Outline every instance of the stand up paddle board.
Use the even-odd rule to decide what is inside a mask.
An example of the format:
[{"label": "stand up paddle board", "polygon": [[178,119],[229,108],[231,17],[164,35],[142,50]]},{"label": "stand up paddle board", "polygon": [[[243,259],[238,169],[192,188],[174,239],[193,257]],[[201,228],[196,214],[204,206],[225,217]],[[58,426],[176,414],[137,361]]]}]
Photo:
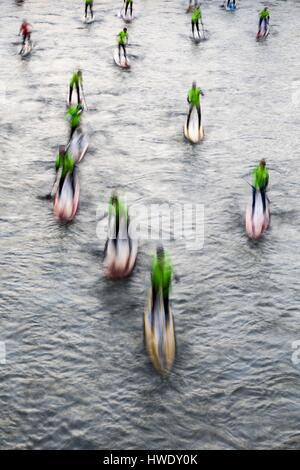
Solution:
[{"label": "stand up paddle board", "polygon": [[133,13],[131,16],[130,12],[130,8],[128,8],[126,16],[125,13],[125,7],[123,7],[121,11],[118,13],[118,17],[122,19],[126,23],[130,23],[135,19],[135,15]]},{"label": "stand up paddle board", "polygon": [[119,232],[117,238],[115,237],[116,231],[116,225],[115,214],[111,214],[109,220],[109,237],[106,244],[105,261],[104,260],[106,274],[109,278],[116,279],[127,277],[131,274],[134,268],[138,251],[138,242],[137,237],[133,234],[128,232],[128,222],[126,217],[122,216],[119,223]]},{"label": "stand up paddle board", "polygon": [[71,140],[69,147],[70,152],[74,158],[74,159],[76,163],[80,163],[84,157],[87,151],[89,146],[89,142],[87,136],[83,133],[81,129],[79,127],[74,133]]},{"label": "stand up paddle board", "polygon": [[198,44],[206,38],[203,35],[203,33],[200,33],[200,38],[196,33],[194,37],[191,33],[190,38],[191,39],[193,43]]},{"label": "stand up paddle board", "polygon": [[148,297],[144,313],[144,336],[146,348],[152,363],[158,372],[165,374],[171,370],[174,362],[176,351],[176,343],[174,321],[170,305],[167,318],[165,312],[162,291],[157,295],[154,306],[152,310],[152,289],[149,289]]},{"label": "stand up paddle board", "polygon": [[84,15],[83,19],[83,23],[88,24],[90,24],[94,22],[95,20],[95,14],[92,18],[91,16],[85,17]]},{"label": "stand up paddle board", "polygon": [[259,34],[259,31],[256,36],[256,40],[260,41],[266,39],[268,36],[270,31],[270,27],[268,23],[266,30],[262,32],[262,30]]},{"label": "stand up paddle board", "polygon": [[189,123],[189,129],[187,129],[187,119],[186,117],[186,122],[184,126],[184,137],[192,143],[195,144],[201,141],[204,137],[204,130],[202,124],[201,125],[199,130],[198,114],[195,106],[192,111]]},{"label": "stand up paddle board", "polygon": [[76,167],[73,174],[74,181],[74,190],[73,192],[72,178],[69,173],[65,178],[64,182],[60,195],[58,189],[56,192],[54,197],[53,206],[53,210],[56,218],[65,223],[70,222],[74,219],[78,208],[79,202],[79,195],[80,189],[79,180]]},{"label": "stand up paddle board", "polygon": [[23,58],[28,57],[31,53],[33,49],[33,42],[31,41],[26,41],[25,45],[24,45],[20,51],[21,58]]},{"label": "stand up paddle board", "polygon": [[262,236],[269,226],[270,220],[270,212],[268,200],[266,196],[266,213],[263,212],[263,206],[262,201],[261,194],[259,190],[257,190],[256,193],[254,212],[252,216],[252,196],[246,209],[246,215],[245,219],[246,225],[246,231],[249,238],[257,240]]},{"label": "stand up paddle board", "polygon": [[130,62],[128,58],[127,57],[126,61],[122,49],[121,52],[121,61],[120,59],[118,49],[116,49],[113,54],[113,57],[116,64],[117,65],[121,68],[126,69],[130,69],[131,65]]}]

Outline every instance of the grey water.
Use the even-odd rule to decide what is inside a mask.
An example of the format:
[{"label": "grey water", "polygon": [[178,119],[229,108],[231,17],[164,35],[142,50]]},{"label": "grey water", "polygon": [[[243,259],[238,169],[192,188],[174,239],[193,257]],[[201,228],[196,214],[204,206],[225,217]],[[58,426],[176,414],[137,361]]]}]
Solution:
[{"label": "grey water", "polygon": [[[299,283],[300,61],[300,1],[241,1],[235,14],[220,9],[221,0],[202,1],[203,21],[207,39],[196,46],[190,39],[190,16],[185,12],[187,1],[135,0],[136,18],[128,27],[132,68],[128,72],[119,69],[112,60],[117,34],[124,24],[117,14],[123,2],[94,0],[95,23],[83,24],[83,1],[1,0],[0,71],[0,138],[1,160],[0,185],[0,412],[0,449],[189,449],[300,448],[300,366],[296,348],[300,340]],[[157,241],[141,239],[136,269],[128,280],[115,282],[106,279],[103,267],[104,240],[97,233],[99,208],[107,205],[112,190],[117,189],[130,204],[203,204],[205,213],[203,242],[191,251],[182,238],[163,242],[173,261],[177,282],[173,282],[171,299],[176,329],[177,357],[169,377],[161,377],[151,365],[143,343],[143,315],[149,281],[150,263]],[[53,164],[58,145],[68,140],[65,116],[68,81],[74,68],[82,67],[87,108],[82,121],[90,140],[90,148],[80,167],[80,207],[73,224],[60,225],[53,215],[51,200],[44,199],[54,180]],[[270,168],[271,227],[259,242],[250,242],[245,233],[244,216],[251,189],[244,178],[263,156]],[[187,110],[186,94],[194,79],[203,90],[202,109],[205,140],[194,147],[183,140],[183,126]],[[27,59],[21,60],[18,32],[23,17],[33,25],[34,50]],[[268,4],[271,16],[271,31],[266,41],[256,42],[258,10]]]}]

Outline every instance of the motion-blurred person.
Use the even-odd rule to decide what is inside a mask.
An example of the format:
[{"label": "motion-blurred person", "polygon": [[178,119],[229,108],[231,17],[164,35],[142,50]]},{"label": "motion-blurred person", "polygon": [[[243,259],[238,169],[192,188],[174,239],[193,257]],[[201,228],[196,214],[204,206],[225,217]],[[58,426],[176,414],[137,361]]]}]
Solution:
[{"label": "motion-blurred person", "polygon": [[166,320],[167,322],[169,318],[169,294],[171,286],[172,276],[173,272],[171,262],[168,256],[166,255],[162,246],[158,246],[156,252],[156,256],[154,256],[152,260],[151,271],[152,293],[152,310],[154,308],[157,296],[162,289],[164,309],[165,312]]},{"label": "motion-blurred person", "polygon": [[270,19],[270,15],[267,7],[265,7],[259,14],[259,27],[257,35],[260,35],[261,33],[262,26],[264,23],[264,34],[265,32],[266,34]]},{"label": "motion-blurred person", "polygon": [[200,130],[201,122],[201,111],[200,104],[201,96],[205,96],[201,89],[197,86],[195,80],[192,84],[192,88],[189,91],[188,95],[187,100],[190,106],[189,111],[187,122],[187,129],[189,128],[189,124],[192,111],[194,107],[196,107],[198,115],[198,122],[199,128]]},{"label": "motion-blurred person", "polygon": [[119,59],[120,63],[121,61],[121,49],[123,49],[124,56],[126,63],[127,61],[127,59],[126,46],[128,42],[128,34],[127,29],[125,26],[122,31],[118,34],[118,43]]},{"label": "motion-blurred person", "polygon": [[109,202],[109,217],[114,216],[115,218],[116,223],[115,228],[114,241],[116,245],[119,234],[120,219],[124,216],[126,218],[127,222],[127,230],[128,228],[128,220],[129,222],[128,213],[128,209],[127,207],[119,197],[116,192],[113,192]]},{"label": "motion-blurred person", "polygon": [[61,169],[61,172],[58,189],[59,193],[58,194],[60,195],[65,179],[68,173],[70,173],[72,182],[73,191],[74,193],[74,180],[73,176],[75,168],[75,162],[73,158],[70,154],[66,149],[64,145],[59,146],[59,153],[56,159],[55,164],[56,173],[58,176],[58,174]]},{"label": "motion-blurred person", "polygon": [[192,13],[191,23],[192,25],[192,33],[195,40],[195,36],[194,32],[195,28],[196,27],[199,39],[200,39],[199,25],[199,21],[202,21],[202,13],[199,5],[196,5],[193,10]]},{"label": "motion-blurred person", "polygon": [[31,42],[31,35],[32,27],[25,18],[22,23],[20,28],[19,35],[22,34],[23,39],[22,44],[23,46],[20,52],[20,54],[23,50],[26,43],[26,41]]},{"label": "motion-blurred person", "polygon": [[262,159],[257,167],[253,171],[253,186],[252,209],[252,217],[255,209],[256,191],[258,190],[260,191],[262,200],[263,208],[263,212],[266,213],[266,192],[269,181],[269,173],[267,168],[265,159]]}]

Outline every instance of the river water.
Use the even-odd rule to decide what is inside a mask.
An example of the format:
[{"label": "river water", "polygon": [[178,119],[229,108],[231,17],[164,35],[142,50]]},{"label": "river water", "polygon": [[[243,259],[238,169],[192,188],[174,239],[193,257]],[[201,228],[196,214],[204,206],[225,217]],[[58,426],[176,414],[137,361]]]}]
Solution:
[{"label": "river water", "polygon": [[[112,60],[115,38],[124,23],[117,16],[119,4],[112,0],[95,1],[96,22],[88,26],[82,23],[82,1],[36,0],[22,2],[1,0],[0,77],[1,90],[0,257],[0,447],[6,449],[95,449],[300,448],[300,366],[296,350],[300,336],[299,313],[299,248],[300,48],[300,1],[267,1],[271,14],[271,33],[266,42],[256,43],[257,13],[264,3],[244,0],[234,15],[220,9],[220,1],[202,1],[203,19],[207,40],[196,46],[190,39],[190,20],[184,1],[136,0],[137,19],[129,26],[131,63],[130,73],[117,68]],[[106,280],[103,269],[103,241],[97,232],[99,212],[115,188],[127,198],[128,204],[204,204],[204,242],[190,249],[182,238],[163,242],[172,258],[176,275],[171,297],[177,336],[177,357],[171,374],[164,379],[153,369],[143,344],[143,314],[149,277],[150,258],[157,240],[141,240],[135,273],[128,280],[116,282]],[[50,191],[54,176],[53,163],[58,144],[66,142],[67,128],[64,115],[68,81],[72,70],[79,65],[83,70],[87,107],[83,124],[90,138],[90,150],[79,168],[81,185],[80,209],[73,223],[64,227],[54,219],[51,202],[43,197]],[[270,167],[271,228],[259,242],[249,242],[244,231],[244,215],[250,189],[244,178],[264,155]],[[206,93],[202,103],[205,140],[196,147],[183,141],[182,128],[186,113],[186,94],[194,78]],[[24,16],[32,23],[35,48],[28,60],[20,60],[17,31]]]}]

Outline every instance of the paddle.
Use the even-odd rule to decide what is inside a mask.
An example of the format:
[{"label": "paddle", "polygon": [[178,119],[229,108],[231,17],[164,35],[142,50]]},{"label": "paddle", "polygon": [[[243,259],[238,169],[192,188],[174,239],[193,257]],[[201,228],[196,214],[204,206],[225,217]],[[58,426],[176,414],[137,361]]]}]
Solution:
[{"label": "paddle", "polygon": [[81,89],[84,101],[84,104],[87,111],[88,111],[88,106],[87,105],[85,96],[84,91],[82,86],[81,84]]},{"label": "paddle", "polygon": [[201,20],[202,29],[203,33],[203,38],[206,39],[205,37],[205,33],[204,28],[203,21]]}]

